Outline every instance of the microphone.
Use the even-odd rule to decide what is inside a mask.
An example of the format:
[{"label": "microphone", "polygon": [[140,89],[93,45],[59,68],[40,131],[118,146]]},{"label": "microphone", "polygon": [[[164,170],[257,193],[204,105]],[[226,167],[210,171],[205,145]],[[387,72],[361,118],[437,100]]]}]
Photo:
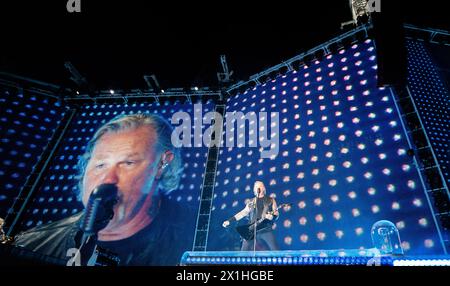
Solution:
[{"label": "microphone", "polygon": [[80,223],[80,230],[84,233],[83,236],[84,237],[92,236],[105,227],[114,216],[113,206],[118,202],[117,196],[118,190],[116,184],[102,184],[97,186],[90,195],[85,211]]}]

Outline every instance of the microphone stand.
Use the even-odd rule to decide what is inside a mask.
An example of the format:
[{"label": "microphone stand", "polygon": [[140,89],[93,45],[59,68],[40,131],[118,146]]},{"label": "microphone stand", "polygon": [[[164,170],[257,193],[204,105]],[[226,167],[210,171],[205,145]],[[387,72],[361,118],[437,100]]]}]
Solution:
[{"label": "microphone stand", "polygon": [[[80,265],[78,266],[95,266],[96,252],[97,234],[89,235],[83,232],[80,245],[77,252],[76,253],[74,259],[74,261],[79,261]],[[85,255],[88,254],[88,256]]]},{"label": "microphone stand", "polygon": [[259,196],[260,192],[258,188],[257,194],[255,198],[255,208],[254,221],[254,234],[253,241],[254,239],[253,246],[253,256],[256,256],[256,246],[257,236],[256,238],[257,232],[257,225],[258,217],[257,219],[258,211],[258,207],[257,203]]},{"label": "microphone stand", "polygon": [[94,266],[99,265],[98,258],[102,257],[106,257],[108,261],[113,257],[112,262],[118,264],[119,258],[107,253],[97,245],[98,233],[101,230],[105,228],[114,215],[113,207],[117,202],[117,186],[114,184],[102,184],[97,186],[90,195],[88,203],[86,207],[84,215],[80,221],[79,230],[78,234],[82,236],[81,238],[80,245],[76,253],[75,259],[75,263],[88,266]]}]

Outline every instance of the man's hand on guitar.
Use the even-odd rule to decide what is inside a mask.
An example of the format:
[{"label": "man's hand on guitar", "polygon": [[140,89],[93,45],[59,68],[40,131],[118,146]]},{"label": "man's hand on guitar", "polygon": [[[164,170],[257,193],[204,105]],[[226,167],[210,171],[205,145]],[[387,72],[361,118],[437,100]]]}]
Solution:
[{"label": "man's hand on guitar", "polygon": [[223,222],[222,226],[225,228],[229,226],[230,224],[231,223],[227,220]]},{"label": "man's hand on guitar", "polygon": [[272,214],[267,214],[266,213],[265,218],[269,220],[273,220],[273,218],[274,218]]}]

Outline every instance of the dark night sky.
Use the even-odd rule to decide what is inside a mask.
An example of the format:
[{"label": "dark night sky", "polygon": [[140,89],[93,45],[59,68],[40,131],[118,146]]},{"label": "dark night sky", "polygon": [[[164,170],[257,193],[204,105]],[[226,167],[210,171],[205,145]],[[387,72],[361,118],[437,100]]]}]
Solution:
[{"label": "dark night sky", "polygon": [[[69,79],[70,75],[64,66],[64,61],[70,61],[89,82],[100,88],[145,88],[145,83],[141,76],[154,73],[163,86],[180,87],[187,85],[214,86],[217,82],[216,72],[221,70],[219,56],[225,53],[230,69],[234,70],[236,80],[244,79],[292,57],[340,34],[340,24],[351,19],[351,15],[347,0],[313,1],[272,1],[268,2],[256,1],[209,1],[205,4],[181,4],[189,1],[165,1],[164,5],[151,4],[152,1],[94,1],[82,0],[82,14],[67,14],[64,1],[30,1],[33,5],[15,1],[13,5],[0,4],[1,18],[0,34],[3,39],[0,50],[0,70],[70,87],[72,83]],[[430,0],[417,5],[410,1],[397,15],[409,23],[423,26],[450,30],[447,9],[438,1]],[[384,4],[384,10],[390,8]]]}]

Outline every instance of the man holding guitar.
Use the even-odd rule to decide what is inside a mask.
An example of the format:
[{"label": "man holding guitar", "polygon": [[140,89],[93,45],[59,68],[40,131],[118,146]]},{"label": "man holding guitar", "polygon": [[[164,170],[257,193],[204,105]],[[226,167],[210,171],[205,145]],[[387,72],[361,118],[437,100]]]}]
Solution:
[{"label": "man holding guitar", "polygon": [[[269,249],[260,249],[263,250],[278,250],[279,248],[274,235],[272,228],[273,221],[277,219],[279,215],[277,204],[274,198],[266,196],[266,189],[262,181],[255,181],[253,190],[255,197],[247,204],[243,210],[239,212],[229,219],[223,222],[222,227],[228,227],[231,222],[238,221],[247,216],[249,216],[249,224],[237,227],[236,229],[244,240],[241,249],[243,251],[256,250],[256,244],[262,241],[266,243]],[[256,234],[256,243],[254,239]]]}]

